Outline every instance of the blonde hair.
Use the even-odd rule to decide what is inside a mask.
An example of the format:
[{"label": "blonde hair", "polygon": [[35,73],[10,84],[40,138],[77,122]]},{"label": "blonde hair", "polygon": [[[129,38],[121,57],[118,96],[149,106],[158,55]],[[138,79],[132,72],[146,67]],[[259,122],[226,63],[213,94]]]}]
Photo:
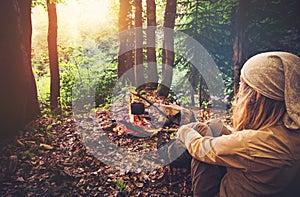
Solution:
[{"label": "blonde hair", "polygon": [[277,101],[266,97],[262,95],[256,91],[248,85],[241,79],[240,89],[236,97],[235,102],[233,105],[233,125],[234,131],[240,131],[246,129],[253,129],[255,130],[268,128],[277,124],[281,121],[286,111],[286,109],[284,101]]}]

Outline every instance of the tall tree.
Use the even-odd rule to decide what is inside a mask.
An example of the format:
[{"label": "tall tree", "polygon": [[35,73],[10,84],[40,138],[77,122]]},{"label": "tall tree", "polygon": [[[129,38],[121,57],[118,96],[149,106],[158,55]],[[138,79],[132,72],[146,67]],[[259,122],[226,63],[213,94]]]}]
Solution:
[{"label": "tall tree", "polygon": [[239,85],[240,71],[243,64],[245,62],[246,56],[247,50],[246,52],[247,44],[246,35],[248,23],[248,18],[249,14],[248,9],[250,5],[250,0],[239,0],[239,3],[236,16],[235,27],[235,38],[233,46],[233,50],[234,54],[233,53],[234,73],[234,94],[236,95],[237,91],[238,93]]},{"label": "tall tree", "polygon": [[50,74],[51,78],[50,93],[50,104],[51,110],[55,110],[58,109],[60,93],[60,82],[59,69],[58,60],[57,39],[57,21],[56,4],[54,0],[47,0],[48,21],[48,50],[49,56]]},{"label": "tall tree", "polygon": [[155,46],[155,42],[156,18],[156,5],[155,0],[148,0],[146,1],[147,9],[147,46],[148,44],[147,51],[147,59],[148,67],[147,71],[148,75],[148,82],[150,82],[149,87],[152,88],[156,89],[157,88],[158,80],[158,76],[156,58],[156,48],[154,47],[148,47],[151,46]]},{"label": "tall tree", "polygon": [[162,60],[163,65],[162,76],[162,81],[160,85],[158,87],[158,94],[162,96],[166,97],[168,96],[172,81],[173,70],[174,62],[174,34],[173,30],[175,25],[176,10],[176,6],[177,4],[176,0],[167,0],[166,5],[164,16],[164,38]]},{"label": "tall tree", "polygon": [[37,96],[37,91],[31,65],[31,36],[32,32],[31,17],[31,0],[4,0],[0,2],[0,24],[1,28],[0,35],[0,89],[1,93],[0,100],[0,120],[1,130],[0,135],[3,137],[16,134],[16,131],[21,128],[34,119],[40,114],[39,106]]},{"label": "tall tree", "polygon": [[134,70],[135,78],[135,82],[137,86],[137,88],[142,85],[144,84],[144,77],[143,58],[143,47],[142,49],[143,43],[143,37],[142,22],[143,24],[142,17],[142,0],[136,0],[134,1],[135,9],[135,54],[135,63]]},{"label": "tall tree", "polygon": [[[125,73],[133,67],[133,50],[129,49],[131,48],[130,46],[133,42],[133,33],[132,31],[128,31],[131,27],[131,21],[132,23],[131,14],[132,8],[131,1],[125,0],[120,0],[119,3],[119,19],[118,23],[119,33],[119,45],[118,66],[118,76],[119,78]],[[129,76],[127,77],[133,78],[133,76]]]},{"label": "tall tree", "polygon": [[[232,48],[233,44],[234,36],[232,32],[233,28],[232,20],[236,17],[235,11],[239,0],[214,1],[208,0],[196,0],[192,1],[188,0],[178,0],[178,10],[177,17],[178,23],[176,24],[176,28],[182,31],[195,39],[208,51],[216,63],[223,75],[224,79],[228,85],[226,85],[226,94],[232,98],[233,94],[232,87],[233,69],[232,62],[233,52]],[[205,82],[199,73],[192,71],[190,71],[191,83],[197,85],[199,95],[209,95],[209,92],[202,92],[207,90]],[[192,46],[188,46],[184,51],[188,52],[193,50]],[[201,104],[203,100],[199,98]],[[203,82],[203,85],[198,83]],[[189,69],[192,69],[191,65]],[[192,53],[190,53],[191,57]]]}]

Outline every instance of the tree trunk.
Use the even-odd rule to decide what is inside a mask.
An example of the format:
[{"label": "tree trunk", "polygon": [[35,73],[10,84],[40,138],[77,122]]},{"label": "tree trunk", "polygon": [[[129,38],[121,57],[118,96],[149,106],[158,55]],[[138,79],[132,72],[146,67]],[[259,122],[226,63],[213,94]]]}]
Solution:
[{"label": "tree trunk", "polygon": [[0,34],[0,90],[1,94],[0,99],[0,120],[1,130],[0,134],[2,138],[15,135],[17,130],[23,127],[28,123],[37,117],[40,113],[37,95],[36,85],[31,66],[31,0],[4,0],[0,2],[0,25],[1,29]]},{"label": "tree trunk", "polygon": [[142,0],[135,0],[135,25],[136,30],[135,33],[135,65],[134,67],[135,81],[137,89],[139,89],[143,84],[144,86],[144,77],[143,58],[143,47],[142,49],[143,43],[143,39],[142,20]]},{"label": "tree trunk", "polygon": [[246,42],[247,44],[246,36],[248,20],[248,9],[250,5],[250,1],[248,0],[239,0],[239,3],[236,17],[235,32],[235,38],[233,48],[234,56],[233,54],[234,72],[234,95],[236,95],[238,91],[239,87],[240,75],[240,71],[245,61],[246,53]]},{"label": "tree trunk", "polygon": [[204,87],[203,80],[204,82],[202,75],[200,78],[199,88],[198,92],[199,102],[198,100],[199,104],[200,109],[201,108],[203,103],[203,85]]},{"label": "tree trunk", "polygon": [[158,76],[156,58],[156,48],[154,47],[148,47],[151,46],[155,46],[155,33],[156,27],[156,7],[155,0],[147,0],[147,27],[148,25],[147,32],[147,46],[148,44],[147,51],[147,58],[148,68],[147,72],[148,76],[148,83],[149,81],[148,87],[152,89],[156,89],[157,88],[158,80]]},{"label": "tree trunk", "polygon": [[197,86],[198,83],[199,85],[199,78],[200,74],[196,68],[192,65],[190,65],[188,77],[189,77],[189,81],[191,85],[191,105],[194,106],[195,106],[195,105],[194,93],[192,92],[196,92],[193,90],[196,90]]},{"label": "tree trunk", "polygon": [[50,0],[47,0],[48,20],[48,51],[49,55],[50,73],[51,78],[50,93],[50,107],[52,111],[56,110],[58,109],[60,93],[60,84],[59,69],[58,60],[57,39],[57,21],[56,4]]},{"label": "tree trunk", "polygon": [[118,68],[118,78],[122,77],[123,74],[127,71],[133,67],[133,51],[129,49],[129,45],[133,42],[132,37],[132,33],[131,31],[127,31],[130,27],[131,18],[130,20],[131,9],[131,5],[129,1],[127,0],[120,0],[119,15],[119,44]]},{"label": "tree trunk", "polygon": [[165,12],[164,17],[164,43],[162,61],[163,65],[162,74],[162,81],[158,88],[158,94],[162,96],[167,97],[168,96],[172,81],[173,70],[174,62],[174,34],[173,30],[175,25],[176,7],[176,0],[167,0]]}]

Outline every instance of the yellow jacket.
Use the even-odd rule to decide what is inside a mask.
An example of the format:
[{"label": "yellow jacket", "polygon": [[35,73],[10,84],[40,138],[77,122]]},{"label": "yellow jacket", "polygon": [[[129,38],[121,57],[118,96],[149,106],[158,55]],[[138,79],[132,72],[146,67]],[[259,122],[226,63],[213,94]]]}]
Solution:
[{"label": "yellow jacket", "polygon": [[300,130],[292,131],[288,130],[283,126],[278,126],[262,130],[245,130],[233,133],[229,135],[224,135],[217,137],[203,136],[189,126],[183,126],[178,131],[177,136],[186,146],[190,154],[195,158],[201,161],[208,163],[227,167],[227,172],[221,181],[220,196],[265,196],[277,194],[285,189],[293,180],[299,171],[300,167]]}]

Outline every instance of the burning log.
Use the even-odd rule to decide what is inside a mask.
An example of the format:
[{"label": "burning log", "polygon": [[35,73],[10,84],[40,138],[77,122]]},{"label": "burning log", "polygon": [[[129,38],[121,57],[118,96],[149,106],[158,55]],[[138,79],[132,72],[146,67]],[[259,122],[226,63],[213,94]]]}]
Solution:
[{"label": "burning log", "polygon": [[126,126],[126,129],[130,131],[128,132],[127,130],[127,133],[138,137],[148,137],[152,135],[153,134],[149,132],[138,126],[125,121],[121,121],[119,122]]}]

